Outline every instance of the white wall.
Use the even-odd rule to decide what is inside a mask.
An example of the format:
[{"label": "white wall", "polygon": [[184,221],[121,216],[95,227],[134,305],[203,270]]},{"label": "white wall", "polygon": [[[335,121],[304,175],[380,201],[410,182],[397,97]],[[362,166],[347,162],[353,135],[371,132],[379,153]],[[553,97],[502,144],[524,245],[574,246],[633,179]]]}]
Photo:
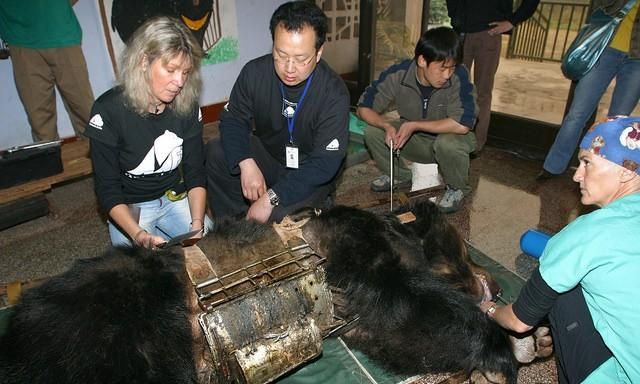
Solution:
[{"label": "white wall", "polygon": [[[253,58],[269,52],[271,47],[271,39],[268,26],[270,16],[277,6],[286,1],[282,0],[224,0],[236,2],[237,23],[240,54],[236,61],[203,67],[204,87],[200,105],[206,105],[226,101],[237,76],[244,63]],[[82,46],[89,70],[89,75],[95,97],[113,86],[115,78],[107,50],[99,12],[96,0],[79,0],[74,7],[83,31],[83,41]],[[10,60],[0,60],[0,149],[26,144],[32,141],[30,128],[22,105],[16,92]],[[68,116],[61,101],[58,96],[58,130],[61,137],[69,137],[74,135]]]}]

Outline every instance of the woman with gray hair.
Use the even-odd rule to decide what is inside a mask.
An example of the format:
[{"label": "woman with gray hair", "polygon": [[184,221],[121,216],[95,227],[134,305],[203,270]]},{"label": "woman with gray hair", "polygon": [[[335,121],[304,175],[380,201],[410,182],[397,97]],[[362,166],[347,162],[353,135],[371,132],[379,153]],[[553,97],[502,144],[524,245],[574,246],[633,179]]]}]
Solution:
[{"label": "woman with gray hair", "polygon": [[549,240],[540,259],[540,264],[522,290],[513,305],[498,307],[492,302],[481,302],[481,309],[503,327],[519,332],[527,332],[547,315],[551,326],[560,383],[640,383],[640,313],[637,304],[640,299],[640,249],[637,244],[637,234],[640,224],[640,117],[630,117],[617,119],[596,125],[587,132],[580,145],[579,165],[572,179],[580,186],[581,202],[585,205],[596,205],[599,209],[577,218]]},{"label": "woman with gray hair", "polygon": [[201,85],[199,68],[203,52],[189,29],[176,19],[165,17],[150,19],[134,33],[124,51],[119,72],[119,84],[102,95],[95,101],[86,134],[90,139],[96,192],[100,206],[108,213],[111,242],[115,245],[135,244],[149,248],[160,246],[172,237],[191,231],[198,232],[194,237],[202,236],[210,222],[205,216],[206,193],[205,184],[201,112],[198,104]]}]

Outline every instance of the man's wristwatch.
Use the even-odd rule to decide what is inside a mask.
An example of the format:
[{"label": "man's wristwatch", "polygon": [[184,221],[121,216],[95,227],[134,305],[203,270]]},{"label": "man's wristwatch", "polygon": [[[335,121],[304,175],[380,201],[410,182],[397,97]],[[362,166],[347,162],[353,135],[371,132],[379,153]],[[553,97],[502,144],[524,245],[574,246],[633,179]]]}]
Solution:
[{"label": "man's wristwatch", "polygon": [[279,205],[279,198],[275,192],[271,189],[268,189],[267,191],[267,195],[269,199],[270,203],[273,207],[275,207]]}]

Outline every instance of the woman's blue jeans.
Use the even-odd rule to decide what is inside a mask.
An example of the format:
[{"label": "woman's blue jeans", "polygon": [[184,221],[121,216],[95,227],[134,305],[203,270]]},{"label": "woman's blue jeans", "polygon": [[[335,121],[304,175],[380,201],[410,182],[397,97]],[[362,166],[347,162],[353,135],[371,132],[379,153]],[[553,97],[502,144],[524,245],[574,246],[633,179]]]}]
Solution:
[{"label": "woman's blue jeans", "polygon": [[628,54],[611,48],[606,48],[595,67],[577,83],[571,105],[568,113],[565,117],[553,144],[546,157],[543,168],[552,174],[560,174],[565,171],[578,144],[588,120],[596,109],[602,96],[611,82],[615,78],[616,82],[607,116],[630,115],[640,99],[640,59],[631,59]]},{"label": "woman's blue jeans", "polygon": [[[133,210],[139,210],[139,217],[138,224],[149,233],[165,238],[166,240],[189,231],[191,226],[191,216],[188,202],[188,198],[176,201],[169,200],[165,194],[160,198],[140,203],[130,204],[129,207]],[[121,245],[132,245],[131,239],[109,220],[108,224],[111,241],[114,246]],[[205,214],[205,232],[212,227],[212,222]]]}]

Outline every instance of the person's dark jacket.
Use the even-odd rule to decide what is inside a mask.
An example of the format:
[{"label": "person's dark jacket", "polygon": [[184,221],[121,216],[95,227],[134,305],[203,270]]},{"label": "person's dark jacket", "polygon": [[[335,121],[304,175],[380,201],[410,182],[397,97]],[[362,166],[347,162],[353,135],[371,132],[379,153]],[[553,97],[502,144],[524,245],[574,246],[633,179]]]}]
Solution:
[{"label": "person's dark jacket", "polygon": [[471,33],[484,31],[491,28],[489,23],[506,20],[511,22],[515,26],[532,16],[540,1],[538,0],[523,0],[521,5],[513,12],[512,0],[447,0],[448,13],[451,20],[452,26],[458,33]]},{"label": "person's dark jacket", "polygon": [[[308,197],[319,187],[335,181],[346,155],[349,138],[349,94],[345,83],[329,66],[324,60],[320,60],[314,71],[313,78],[303,103],[296,112],[296,118],[293,133],[294,143],[299,150],[299,169],[288,169],[273,185],[268,186],[278,195],[281,205],[287,206],[298,202]],[[239,162],[252,156],[250,146],[250,135],[257,137],[269,154],[284,166],[286,162],[285,155],[285,147],[289,141],[289,134],[286,119],[283,115],[283,99],[280,86],[282,84],[275,71],[272,54],[268,54],[248,62],[243,68],[232,90],[228,103],[221,114],[219,126],[222,144],[230,174],[239,174]],[[284,91],[291,92],[295,88],[302,89],[305,83]]]}]

